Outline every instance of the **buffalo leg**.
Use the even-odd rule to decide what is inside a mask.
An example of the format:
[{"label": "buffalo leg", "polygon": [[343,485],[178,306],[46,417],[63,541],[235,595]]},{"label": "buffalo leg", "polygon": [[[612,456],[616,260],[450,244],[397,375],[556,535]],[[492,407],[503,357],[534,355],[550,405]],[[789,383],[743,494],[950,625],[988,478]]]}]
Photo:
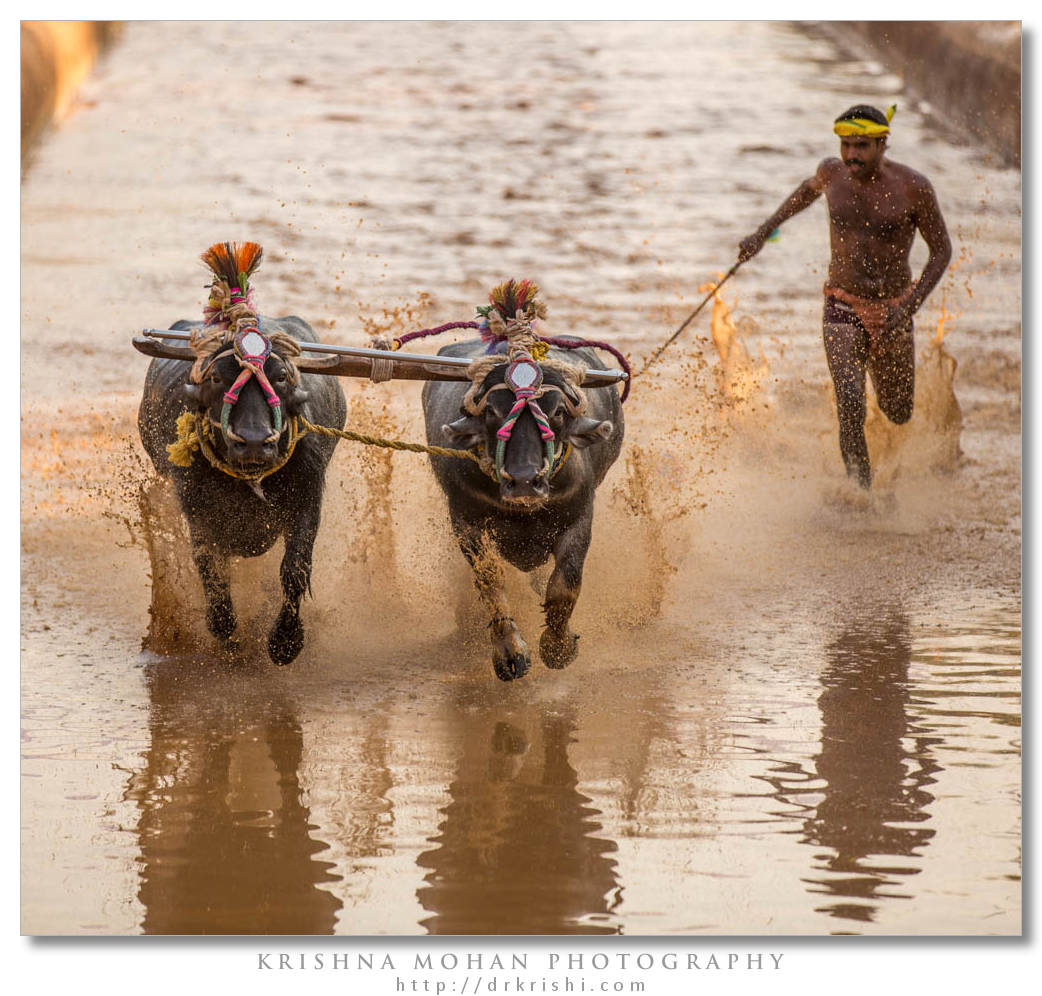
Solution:
[{"label": "buffalo leg", "polygon": [[569,622],[581,589],[583,568],[591,537],[592,517],[586,516],[563,532],[554,547],[555,567],[548,582],[544,605],[546,625],[540,640],[540,653],[546,667],[558,669],[568,666],[577,656],[578,635],[569,630]]},{"label": "buffalo leg", "polygon": [[306,509],[294,522],[286,534],[285,551],[280,570],[280,576],[283,593],[283,603],[279,614],[269,634],[268,643],[269,654],[276,664],[283,665],[292,662],[299,654],[303,646],[304,630],[299,613],[300,603],[305,593],[310,591],[313,549],[319,523],[319,508]]},{"label": "buffalo leg", "polygon": [[505,598],[502,566],[485,535],[465,525],[457,524],[456,531],[462,551],[474,571],[474,581],[480,597],[491,618],[489,625],[490,637],[493,649],[493,666],[497,677],[506,682],[523,676],[529,669],[531,662],[529,650],[509,612]]},{"label": "buffalo leg", "polygon": [[228,640],[236,628],[237,622],[231,599],[227,568],[226,558],[215,553],[210,546],[196,542],[193,546],[193,558],[202,582],[206,604],[206,620],[208,629],[213,635],[222,640]]}]

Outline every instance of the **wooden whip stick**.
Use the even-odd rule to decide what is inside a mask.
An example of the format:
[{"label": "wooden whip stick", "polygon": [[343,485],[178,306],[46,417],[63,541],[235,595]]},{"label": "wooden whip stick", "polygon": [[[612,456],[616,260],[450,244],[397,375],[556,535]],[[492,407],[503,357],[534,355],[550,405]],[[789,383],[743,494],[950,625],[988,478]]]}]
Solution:
[{"label": "wooden whip stick", "polygon": [[663,344],[656,348],[644,363],[642,367],[634,376],[641,376],[651,365],[694,319],[725,283],[739,268],[741,261],[737,261],[731,268],[680,326]]}]

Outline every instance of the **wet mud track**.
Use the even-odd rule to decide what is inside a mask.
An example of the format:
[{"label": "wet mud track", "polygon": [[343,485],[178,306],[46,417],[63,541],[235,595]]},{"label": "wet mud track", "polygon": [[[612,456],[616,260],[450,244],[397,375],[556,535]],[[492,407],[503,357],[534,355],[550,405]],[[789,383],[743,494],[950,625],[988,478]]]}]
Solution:
[{"label": "wet mud track", "polygon": [[[133,331],[200,315],[205,279],[196,255],[218,238],[256,239],[266,252],[255,282],[261,309],[303,315],[324,339],[359,345],[370,335],[468,319],[496,281],[531,276],[543,287],[553,333],[584,332],[641,358],[679,324],[746,234],[832,147],[806,125],[863,98],[887,103],[899,82],[781,24],[526,24],[524,64],[489,61],[508,26],[281,25],[132,23],[82,93],[83,104],[39,150],[22,192],[22,930],[32,934],[237,933],[1013,934],[1020,930],[1020,176],[930,131],[910,102],[896,122],[893,154],[933,180],[955,241],[957,262],[919,317],[920,395],[907,431],[869,424],[880,489],[869,503],[844,490],[819,329],[826,219],[810,211],[727,286],[714,321],[700,319],[627,402],[627,444],[597,498],[597,522],[574,626],[582,636],[578,661],[561,673],[536,665],[521,682],[497,682],[470,579],[424,458],[340,444],[331,466],[301,658],[283,670],[267,662],[263,637],[277,607],[278,551],[234,566],[241,645],[226,654],[204,632],[201,592],[165,487],[150,473],[133,424],[146,362],[128,346]],[[350,428],[419,441],[423,437],[417,385],[347,382]],[[530,645],[540,633],[539,591],[517,574],[508,595]],[[778,86],[770,102],[749,100],[766,70]],[[232,42],[241,59],[215,59]]]}]

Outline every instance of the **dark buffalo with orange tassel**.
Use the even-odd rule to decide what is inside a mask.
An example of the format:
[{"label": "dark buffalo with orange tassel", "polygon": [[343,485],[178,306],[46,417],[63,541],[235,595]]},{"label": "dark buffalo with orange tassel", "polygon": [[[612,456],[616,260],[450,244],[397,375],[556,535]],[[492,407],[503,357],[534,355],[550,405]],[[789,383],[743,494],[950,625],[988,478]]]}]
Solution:
[{"label": "dark buffalo with orange tassel", "polygon": [[581,588],[584,563],[592,535],[595,491],[620,453],[624,431],[621,400],[616,387],[581,390],[582,368],[605,369],[597,354],[572,337],[573,349],[548,348],[532,330],[532,323],[545,314],[533,283],[509,281],[492,290],[490,307],[478,311],[494,324],[486,340],[454,344],[438,354],[471,358],[471,384],[429,383],[422,390],[428,443],[443,447],[472,449],[480,462],[452,460],[431,455],[433,472],[446,496],[452,528],[473,573],[479,595],[489,614],[494,673],[504,682],[521,677],[530,669],[531,655],[505,600],[501,558],[527,573],[555,558],[545,595],[545,627],[540,640],[540,654],[547,668],[564,668],[576,658],[578,637],[568,626]]},{"label": "dark buffalo with orange tassel", "polygon": [[286,542],[280,573],[283,603],[266,641],[271,658],[278,664],[290,663],[301,652],[304,636],[299,604],[310,588],[313,548],[319,526],[326,470],[338,440],[317,434],[298,434],[298,415],[315,424],[341,429],[346,419],[346,402],[338,379],[300,371],[298,341],[316,341],[312,328],[299,317],[265,318],[255,313],[250,278],[262,259],[260,245],[248,243],[216,243],[201,257],[214,274],[204,322],[178,321],[169,328],[192,333],[186,359],[154,359],[148,369],[138,419],[140,437],[157,471],[172,481],[189,528],[193,557],[204,587],[207,627],[218,639],[229,641],[238,626],[228,580],[228,557],[255,557],[267,552],[281,536]]}]

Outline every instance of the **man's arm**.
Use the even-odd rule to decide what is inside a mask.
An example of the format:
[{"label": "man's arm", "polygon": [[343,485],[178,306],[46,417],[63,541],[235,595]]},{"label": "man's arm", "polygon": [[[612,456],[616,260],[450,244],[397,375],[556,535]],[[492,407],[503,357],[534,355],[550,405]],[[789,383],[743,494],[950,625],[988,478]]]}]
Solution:
[{"label": "man's arm", "polygon": [[824,161],[814,176],[804,181],[754,233],[741,241],[739,247],[739,262],[743,263],[758,253],[772,232],[785,221],[807,208],[822,194],[826,184]]},{"label": "man's arm", "polygon": [[917,226],[929,249],[929,258],[919,279],[914,286],[908,303],[913,314],[940,281],[950,261],[952,253],[951,241],[934,190],[928,180],[923,177],[918,190],[917,207]]},{"label": "man's arm", "polygon": [[948,266],[952,253],[950,238],[933,187],[926,178],[921,176],[916,179],[914,192],[917,227],[929,249],[929,257],[921,275],[913,285],[907,298],[898,306],[892,309],[887,324],[891,328],[899,328],[908,322],[939,282]]}]

